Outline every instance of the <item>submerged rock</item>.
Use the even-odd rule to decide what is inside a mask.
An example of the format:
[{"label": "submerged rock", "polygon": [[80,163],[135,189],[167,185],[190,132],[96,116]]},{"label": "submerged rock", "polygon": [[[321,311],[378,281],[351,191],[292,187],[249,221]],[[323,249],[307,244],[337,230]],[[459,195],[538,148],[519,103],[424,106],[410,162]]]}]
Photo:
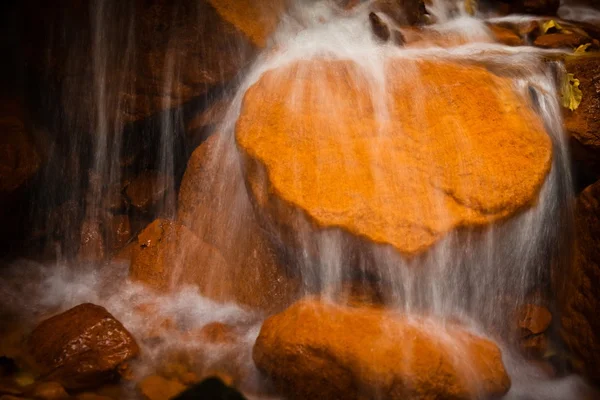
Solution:
[{"label": "submerged rock", "polygon": [[187,388],[176,380],[169,380],[157,375],[153,375],[146,378],[139,383],[138,388],[146,400],[167,400],[175,398],[180,393],[184,391]]},{"label": "submerged rock", "polygon": [[45,380],[56,381],[68,389],[80,389],[97,386],[116,376],[118,367],[139,354],[139,349],[134,339],[121,323],[102,307],[89,303],[85,303],[46,320],[36,327],[27,340],[27,347],[35,368]]},{"label": "submerged rock", "polygon": [[[301,61],[267,73],[247,91],[236,127],[236,141],[243,157],[246,180],[264,226],[276,237],[294,247],[301,247],[318,237],[313,233],[336,227],[371,242],[393,245],[400,253],[411,255],[423,252],[453,229],[485,225],[510,216],[535,202],[551,165],[552,145],[539,117],[529,109],[525,100],[514,91],[511,81],[497,76],[480,67],[441,62],[399,60],[386,62],[386,98],[370,97],[378,89],[374,80],[369,81],[362,70],[351,61]],[[387,99],[387,109],[378,108]]]},{"label": "submerged rock", "polygon": [[562,326],[561,335],[571,353],[571,359],[576,370],[583,373],[593,381],[600,383],[600,319],[597,314],[600,309],[600,181],[587,188],[580,194],[576,204],[575,223],[576,234],[575,255],[574,261],[560,283],[562,289],[559,299]]},{"label": "submerged rock", "polygon": [[255,364],[270,377],[286,397],[294,399],[359,399],[384,397],[388,399],[468,399],[480,396],[486,398],[503,395],[510,388],[510,380],[504,368],[500,351],[495,344],[454,325],[442,325],[415,317],[410,318],[374,308],[351,308],[305,299],[265,321],[253,350]]}]

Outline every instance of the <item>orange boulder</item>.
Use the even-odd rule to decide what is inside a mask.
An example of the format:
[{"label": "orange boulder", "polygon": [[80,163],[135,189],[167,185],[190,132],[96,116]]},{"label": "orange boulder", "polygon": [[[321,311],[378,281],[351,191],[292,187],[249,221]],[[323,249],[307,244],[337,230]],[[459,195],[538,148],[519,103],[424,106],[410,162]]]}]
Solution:
[{"label": "orange boulder", "polygon": [[481,67],[442,62],[395,59],[387,61],[384,67],[386,82],[380,86],[353,62],[317,60],[303,61],[267,72],[247,91],[236,127],[236,140],[245,162],[246,181],[263,220],[269,221],[267,228],[294,240],[299,226],[314,230],[336,227],[372,242],[391,245],[404,254],[413,255],[424,251],[453,229],[485,225],[510,216],[534,203],[551,165],[552,145],[540,119],[514,89],[510,79],[497,76]]},{"label": "orange boulder", "polygon": [[27,346],[35,368],[47,380],[54,380],[68,389],[79,389],[101,385],[107,379],[115,377],[119,366],[139,354],[139,348],[131,334],[109,313],[102,307],[93,304],[85,303],[44,321],[32,332],[27,341]]},{"label": "orange boulder", "polygon": [[302,399],[316,398],[337,399],[359,399],[384,397],[388,399],[468,399],[480,396],[484,398],[499,397],[509,390],[510,380],[504,368],[500,351],[496,345],[488,340],[474,335],[455,325],[442,325],[416,317],[408,318],[375,307],[350,308],[309,299],[300,301],[281,313],[271,317],[265,321],[253,350],[253,357],[257,366],[268,375],[287,398]]}]

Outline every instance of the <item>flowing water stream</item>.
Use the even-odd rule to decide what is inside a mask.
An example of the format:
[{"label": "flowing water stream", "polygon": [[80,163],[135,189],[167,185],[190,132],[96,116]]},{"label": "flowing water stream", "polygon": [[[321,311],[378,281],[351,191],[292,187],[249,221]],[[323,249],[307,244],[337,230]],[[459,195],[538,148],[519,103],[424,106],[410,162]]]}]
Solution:
[{"label": "flowing water stream", "polygon": [[[553,146],[552,166],[535,205],[504,222],[473,231],[448,234],[422,256],[408,259],[386,246],[372,245],[350,269],[347,257],[345,233],[334,229],[317,234],[300,229],[300,249],[293,253],[305,293],[337,294],[345,281],[355,275],[357,264],[364,280],[381,286],[385,303],[403,312],[428,315],[437,320],[459,320],[475,331],[499,341],[513,385],[506,399],[578,399],[586,386],[576,377],[553,379],[518,355],[511,333],[498,335],[497,327],[503,327],[518,306],[527,302],[543,302],[552,310],[553,305],[546,295],[553,291],[550,265],[557,271],[569,259],[572,186],[566,140],[562,127],[555,77],[557,65],[541,62],[543,53],[553,53],[530,47],[509,47],[494,42],[484,20],[469,16],[462,8],[462,2],[452,11],[444,1],[434,1],[427,11],[439,22],[424,28],[430,37],[442,37],[452,44],[442,47],[426,39],[401,47],[391,43],[382,44],[373,37],[368,17],[369,3],[363,3],[347,12],[326,1],[302,1],[298,0],[281,20],[267,47],[244,74],[225,117],[216,130],[221,133],[213,163],[225,162],[230,174],[240,174],[240,159],[233,137],[245,92],[267,71],[307,59],[352,60],[358,67],[359,79],[367,81],[376,117],[384,120],[387,114],[385,62],[392,59],[413,60],[449,60],[453,62],[482,65],[497,73],[512,78],[515,89],[527,97],[542,119]],[[1,298],[8,299],[7,308],[15,319],[25,321],[85,302],[103,305],[137,336],[148,336],[148,329],[166,318],[184,321],[187,326],[200,327],[215,321],[237,326],[243,339],[233,345],[207,345],[194,341],[184,342],[167,329],[154,333],[158,340],[141,343],[143,356],[137,371],[151,371],[165,353],[174,349],[206,361],[196,367],[202,371],[218,369],[221,364],[235,365],[247,371],[239,385],[250,394],[263,392],[268,385],[255,369],[251,357],[251,349],[264,315],[230,304],[218,304],[201,296],[195,289],[189,288],[169,296],[159,296],[127,280],[127,263],[112,263],[100,266],[82,263],[73,268],[71,260],[60,260],[57,265],[42,265],[32,262],[16,262],[0,289]],[[95,40],[93,95],[97,99],[96,138],[92,164],[104,187],[120,180],[118,167],[122,125],[119,120],[108,120],[106,107],[111,107],[103,67],[109,44],[102,29],[105,11],[101,5],[93,17]],[[163,116],[160,126],[158,168],[166,174],[173,175],[178,152],[173,147],[173,116]],[[227,213],[231,221],[243,221],[242,213],[253,212],[244,186],[233,191],[206,175],[219,196],[238,197],[214,212]],[[155,321],[148,321],[136,306],[150,303],[156,307]],[[98,209],[89,203],[101,199],[96,185],[89,186],[87,211]],[[125,21],[120,32],[131,46],[131,26]],[[300,104],[303,94],[300,89],[289,102]],[[418,72],[406,68],[414,81],[420,79]],[[316,255],[307,250],[316,240],[318,251]],[[172,60],[171,75],[176,73],[177,60]],[[166,89],[174,77],[169,75],[164,80]],[[108,85],[128,85],[124,75],[120,82]],[[468,369],[468,359],[460,363]],[[233,231],[231,241],[239,239]]]}]

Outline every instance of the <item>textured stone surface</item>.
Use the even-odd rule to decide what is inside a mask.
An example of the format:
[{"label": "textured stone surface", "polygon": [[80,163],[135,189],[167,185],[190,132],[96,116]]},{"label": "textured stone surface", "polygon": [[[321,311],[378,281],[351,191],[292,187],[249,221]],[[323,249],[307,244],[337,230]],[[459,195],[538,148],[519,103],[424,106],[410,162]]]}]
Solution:
[{"label": "textured stone surface", "polygon": [[254,347],[253,357],[257,366],[273,379],[275,384],[287,398],[298,399],[322,398],[327,399],[367,399],[384,397],[388,399],[470,399],[480,395],[485,398],[504,395],[510,387],[510,380],[503,366],[500,350],[495,344],[452,325],[447,326],[447,334],[441,334],[442,328],[433,322],[407,318],[373,308],[352,308],[323,303],[309,299],[296,303],[285,311],[266,320]]},{"label": "textured stone surface", "polygon": [[295,299],[299,289],[297,281],[288,275],[277,253],[256,221],[248,199],[239,164],[231,151],[235,150],[230,142],[219,134],[214,134],[193,152],[181,184],[178,202],[178,221],[187,227],[204,241],[216,247],[227,260],[231,268],[228,274],[228,279],[234,282],[241,299],[246,298],[243,303],[269,310],[279,310],[285,308]]},{"label": "textured stone surface", "polygon": [[576,235],[575,260],[565,277],[561,280],[564,288],[560,298],[562,330],[562,337],[572,353],[572,358],[575,368],[596,382],[600,382],[600,319],[597,314],[600,309],[600,182],[592,185],[584,190],[579,196],[576,207],[575,222]]},{"label": "textured stone surface", "polygon": [[[241,114],[236,126],[236,141],[245,159],[246,178],[254,199],[261,211],[283,231],[295,231],[299,218],[307,217],[314,228],[340,227],[355,235],[379,243],[390,244],[402,253],[411,254],[422,252],[451,230],[460,227],[484,225],[509,216],[535,202],[551,163],[551,142],[539,119],[513,90],[511,82],[478,67],[438,62],[400,60],[388,62],[385,67],[387,98],[350,61],[313,61],[296,63],[267,73],[246,93]],[[377,108],[368,94],[376,92],[375,101],[387,103],[387,115]]]},{"label": "textured stone surface", "polygon": [[573,111],[563,108],[564,126],[569,134],[573,150],[573,157],[585,171],[581,172],[594,176],[600,176],[600,59],[600,55],[590,55],[567,58],[565,65],[568,73],[573,73],[575,78],[580,81],[579,87],[582,92],[582,99],[578,108]]},{"label": "textured stone surface", "polygon": [[246,35],[256,45],[260,47],[264,47],[270,34],[273,33],[279,22],[279,18],[286,8],[286,0],[263,0],[259,1],[247,0],[208,0],[210,4],[214,7],[222,18],[234,26]]},{"label": "textured stone surface", "polygon": [[100,385],[107,379],[114,377],[117,368],[128,360],[138,355],[139,349],[132,335],[109,313],[102,307],[93,304],[85,303],[71,309],[42,322],[31,334],[27,340],[27,347],[36,368],[46,379],[56,381],[68,389],[78,389]]},{"label": "textured stone surface", "polygon": [[[290,303],[288,297],[294,295],[283,290],[288,287],[276,278],[278,277],[259,273],[262,264],[252,267],[252,260],[248,260],[246,265],[232,265],[217,248],[201,239],[185,226],[174,221],[159,219],[150,224],[138,237],[136,246],[133,250],[130,277],[134,280],[145,284],[159,291],[168,291],[175,290],[185,284],[196,285],[205,296],[221,302],[234,301],[247,306],[268,310],[276,310]],[[244,243],[235,243],[240,246]]]},{"label": "textured stone surface", "polygon": [[[27,0],[26,9],[43,9],[41,13],[27,13],[24,30],[27,34],[25,55],[29,64],[49,82],[61,81],[61,102],[69,123],[85,131],[95,128],[100,109],[105,114],[104,118],[115,124],[137,121],[182,104],[206,93],[213,88],[229,82],[246,65],[255,52],[255,46],[245,34],[219,15],[208,1],[169,0],[118,2],[113,3],[81,1],[67,1],[62,8],[51,7],[39,0]],[[101,98],[93,85],[100,80],[106,83],[106,90]],[[101,25],[101,36],[93,30],[97,23]],[[254,16],[246,12],[240,18]]]}]

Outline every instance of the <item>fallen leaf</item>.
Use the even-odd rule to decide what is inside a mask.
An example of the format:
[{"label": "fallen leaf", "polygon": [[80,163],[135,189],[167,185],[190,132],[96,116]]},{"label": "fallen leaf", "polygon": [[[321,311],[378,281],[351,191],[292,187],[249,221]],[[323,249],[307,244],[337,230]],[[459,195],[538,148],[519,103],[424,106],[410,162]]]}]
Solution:
[{"label": "fallen leaf", "polygon": [[591,43],[587,43],[579,46],[574,50],[574,54],[582,54],[586,52],[587,50],[591,45]]},{"label": "fallen leaf", "polygon": [[563,107],[568,108],[572,111],[576,110],[579,106],[581,102],[583,94],[579,88],[580,81],[574,77],[573,73],[568,73],[563,85],[561,96],[562,102]]},{"label": "fallen leaf", "polygon": [[542,34],[546,34],[550,29],[554,29],[559,32],[563,30],[562,26],[558,24],[555,20],[549,20],[545,22],[544,22],[542,26]]}]

